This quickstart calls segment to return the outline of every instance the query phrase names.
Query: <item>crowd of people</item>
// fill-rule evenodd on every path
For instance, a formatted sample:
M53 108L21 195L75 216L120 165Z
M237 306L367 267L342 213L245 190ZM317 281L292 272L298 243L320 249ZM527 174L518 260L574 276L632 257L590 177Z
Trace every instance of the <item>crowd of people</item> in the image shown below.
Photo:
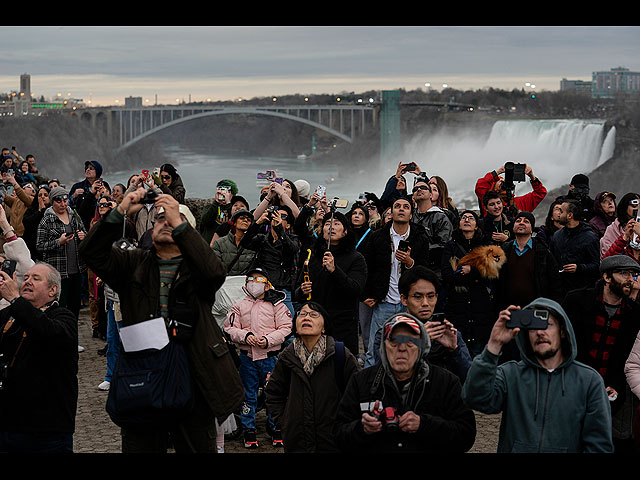
M94 336L104 340L105 370L99 389L108 392L107 411L122 430L122 452L166 452L170 444L179 452L224 452L225 434L239 428L246 449L261 448L256 431L265 427L274 445L288 452L468 452L477 435L475 412L502 413L498 452L638 452L640 447L640 223L638 216L640 194L603 191L591 197L587 175L575 174L566 193L552 201L542 226L533 213L548 193L530 165L506 163L480 177L474 187L479 208L458 210L442 176L430 176L417 165L400 163L382 192L361 192L357 203L343 205L303 179L274 181L261 189L259 203L251 206L233 179L219 179L205 206L198 211L189 206L188 189L173 164L132 174L126 184L109 184L98 160L84 162L84 179L71 185L40 173L33 154L23 159L15 149L2 149L0 196L1 255L0 292L0 452L72 452L78 391L78 314L87 306ZM530 192L517 197L514 186L522 181L530 184ZM255 413L264 408L267 424L258 426Z

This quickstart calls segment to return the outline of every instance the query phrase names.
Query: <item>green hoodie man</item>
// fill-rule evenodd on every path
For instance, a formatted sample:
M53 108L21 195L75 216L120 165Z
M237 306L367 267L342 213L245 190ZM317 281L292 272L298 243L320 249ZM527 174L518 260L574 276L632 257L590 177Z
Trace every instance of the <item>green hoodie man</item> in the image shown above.
M562 453L613 452L610 405L602 378L595 370L575 360L577 352L573 328L565 312L557 302L544 298L537 298L523 309L545 310L549 313L548 328L539 330L528 330L506 327L512 311L520 308L512 306L501 312L493 328L489 342L482 353L474 358L462 391L463 401L473 409L489 414L502 413L497 453ZM502 346L515 337L522 359L498 364Z

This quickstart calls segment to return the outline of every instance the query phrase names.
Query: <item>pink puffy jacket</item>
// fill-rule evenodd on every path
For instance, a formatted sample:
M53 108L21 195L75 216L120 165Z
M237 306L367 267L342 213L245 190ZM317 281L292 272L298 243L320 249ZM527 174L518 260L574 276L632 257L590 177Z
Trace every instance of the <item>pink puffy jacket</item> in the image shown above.
M284 302L284 292L271 289L263 299L255 299L249 294L233 306L227 315L223 327L224 331L228 333L232 341L239 346L241 350L246 351L254 361L267 358L269 352L278 351L286 338L292 332L292 314ZM258 337L264 337L267 341L266 348L251 346L245 342L249 332Z

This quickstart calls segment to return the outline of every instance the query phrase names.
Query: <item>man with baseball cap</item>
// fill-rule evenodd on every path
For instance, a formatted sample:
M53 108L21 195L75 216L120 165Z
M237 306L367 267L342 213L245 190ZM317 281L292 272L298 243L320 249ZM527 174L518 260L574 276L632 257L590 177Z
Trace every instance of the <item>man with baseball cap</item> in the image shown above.
M628 388L624 371L624 366L640 328L640 304L628 298L633 284L640 271L640 265L628 255L614 255L602 259L599 270L601 277L595 287L582 289L569 292L563 302L563 306L574 326L578 351L578 360L596 369L604 380L609 396L613 418L613 437L616 451L625 452L633 447L630 421L624 422L625 417L631 418L629 411L636 400Z
M432 344L424 326L418 319L406 313L392 315L382 326L381 362L354 374L348 384L339 406L336 421L336 441L343 451L363 452L462 453L470 449L475 441L476 431L474 412L462 402L460 382L454 374L443 368L430 364L426 357Z

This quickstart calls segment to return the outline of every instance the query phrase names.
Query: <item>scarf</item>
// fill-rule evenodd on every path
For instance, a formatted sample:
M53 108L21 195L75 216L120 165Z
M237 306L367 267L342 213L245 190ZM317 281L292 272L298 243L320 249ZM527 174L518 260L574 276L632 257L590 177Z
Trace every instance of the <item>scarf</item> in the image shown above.
M294 351L296 355L300 360L306 375L311 376L316 366L321 362L325 355L326 351L326 336L322 335L310 353L308 352L302 340L296 336L293 341Z

